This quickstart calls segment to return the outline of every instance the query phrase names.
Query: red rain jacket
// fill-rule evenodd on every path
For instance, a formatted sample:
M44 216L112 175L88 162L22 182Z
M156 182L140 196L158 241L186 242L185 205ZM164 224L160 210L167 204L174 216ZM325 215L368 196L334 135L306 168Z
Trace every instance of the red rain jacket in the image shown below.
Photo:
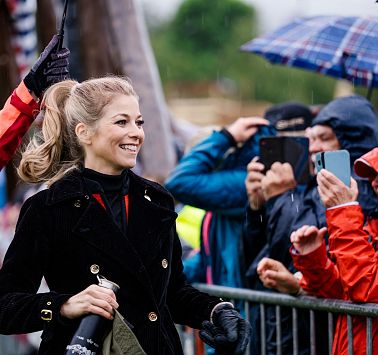
M364 226L364 216L359 205L351 205L328 210L326 214L329 236L329 246L330 258L327 257L325 244L313 252L305 256L296 254L292 250L292 255L295 267L302 273L301 287L308 293L320 297L350 300L357 302L378 302L378 253L374 247L378 239L378 220L370 218ZM347 319L346 315L339 315L337 322L333 346L333 355L348 355ZM366 320L362 317L353 317L353 336L354 354L366 354ZM373 355L378 354L378 317L373 322ZM372 240L368 241L370 235Z
M21 142L24 135L28 130L34 120L35 114L39 109L37 103L30 94L23 82L21 82L6 102L2 110L0 110L0 170L6 165L13 156Z

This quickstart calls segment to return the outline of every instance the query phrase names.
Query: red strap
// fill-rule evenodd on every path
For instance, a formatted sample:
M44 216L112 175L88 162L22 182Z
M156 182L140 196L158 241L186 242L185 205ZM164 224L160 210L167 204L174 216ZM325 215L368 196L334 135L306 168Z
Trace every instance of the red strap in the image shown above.
M210 230L210 224L212 217L212 213L210 212L206 212L203 222L202 227L202 234L205 252L207 258L211 257L210 256L210 242L209 238L210 238L209 234ZM213 284L212 272L211 265L207 265L206 270L206 283L209 284Z
M207 212L205 215L204 220L202 226L202 231L204 246L205 250L205 254L208 256L210 256L210 245L209 236L210 222L212 217L212 213L211 212Z
M10 103L21 112L29 116L29 117L33 117L36 112L38 112L39 108L39 104L37 102L33 101L29 104L24 103L17 95L16 90L14 90L11 96L11 98Z
M124 197L126 212L125 210L126 216L126 221L128 224L129 208L129 197L130 196L126 195Z

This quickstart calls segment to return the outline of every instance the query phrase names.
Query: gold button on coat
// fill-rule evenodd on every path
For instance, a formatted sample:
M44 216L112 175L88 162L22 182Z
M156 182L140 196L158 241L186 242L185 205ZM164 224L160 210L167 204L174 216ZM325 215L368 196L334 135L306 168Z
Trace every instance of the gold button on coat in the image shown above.
M78 208L81 207L81 201L79 200L77 200L74 202L74 206Z
M148 317L151 322L155 322L157 319L158 318L156 313L154 312L150 312L148 315Z
M91 264L90 270L92 274L98 274L100 270L100 268L97 264L93 264L92 266Z
M166 269L168 267L168 263L167 259L163 259L161 263L163 268Z

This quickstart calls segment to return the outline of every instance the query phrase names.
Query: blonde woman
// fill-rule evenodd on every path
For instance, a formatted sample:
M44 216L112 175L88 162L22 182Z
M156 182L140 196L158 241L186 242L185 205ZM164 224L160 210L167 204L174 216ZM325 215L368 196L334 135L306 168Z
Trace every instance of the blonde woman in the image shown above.
M55 355L63 353L75 330L81 317L91 312L112 320L115 308L126 318L146 354L183 354L174 322L202 329L201 337L221 352L229 354L243 354L249 338L249 325L229 303L200 292L188 285L182 271L181 247L175 231L175 215L172 197L160 185L137 176L129 169L135 166L137 156L144 140L143 123L137 97L129 81L118 77L105 77L80 83L70 80L55 84L46 91L42 104L44 108L44 120L41 133L35 136L23 153L18 171L21 178L28 183L46 182L50 187L28 199L22 207L14 239L8 250L0 275L0 332L5 334L31 332L44 329L39 353ZM121 286L117 296L110 290L96 285L98 273ZM44 275L51 292L35 294Z

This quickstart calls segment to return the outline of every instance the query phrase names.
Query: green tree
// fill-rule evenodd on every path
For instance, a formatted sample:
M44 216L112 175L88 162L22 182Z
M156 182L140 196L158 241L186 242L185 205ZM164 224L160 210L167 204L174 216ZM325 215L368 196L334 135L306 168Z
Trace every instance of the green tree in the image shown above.
M241 98L263 100L274 102L281 102L289 100L298 100L309 103L319 103L326 102L332 98L335 80L301 70L271 65L265 60L253 54L240 52L239 47L255 35L255 13L252 7L239 0L185 0L171 21L153 30L151 36L160 72L164 86L185 82L210 81L215 82L226 81L233 84L234 94Z

